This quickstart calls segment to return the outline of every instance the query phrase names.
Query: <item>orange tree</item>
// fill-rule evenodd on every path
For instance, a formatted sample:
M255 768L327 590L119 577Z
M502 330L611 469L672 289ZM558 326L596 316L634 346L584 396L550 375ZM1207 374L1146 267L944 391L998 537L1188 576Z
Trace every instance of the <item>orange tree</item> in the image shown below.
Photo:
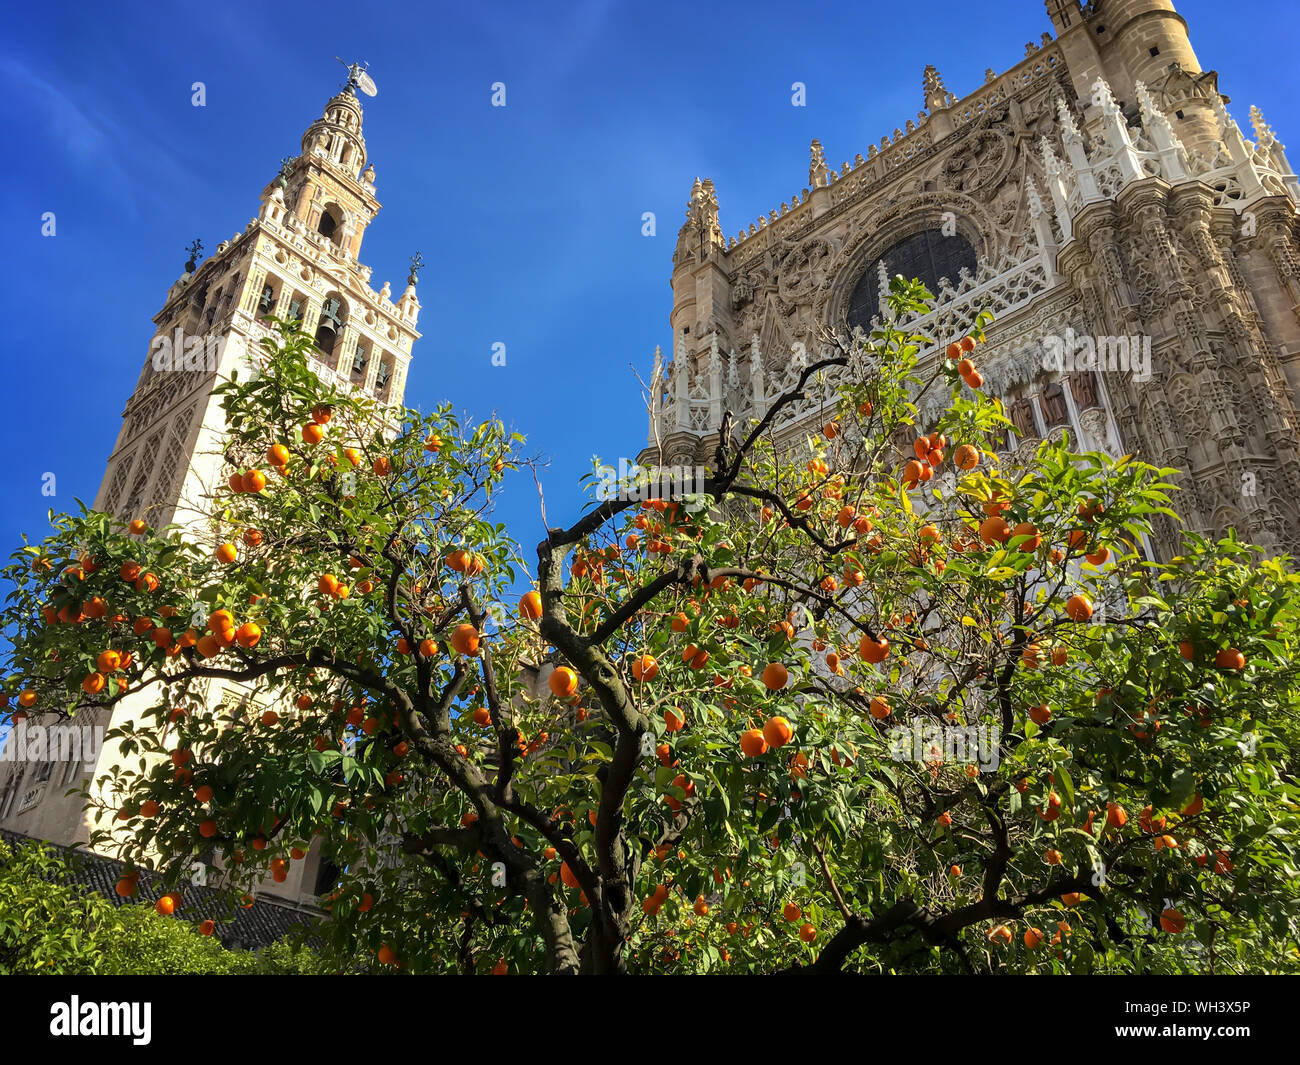
M1241 543L1188 538L1179 556L1157 565L1140 549L1154 514L1169 514L1167 471L1046 441L1020 466L993 453L1008 422L979 388L978 329L926 368L917 364L923 340L896 324L832 347L760 421L724 435L700 497L639 500L634 485L592 501L572 526L546 529L523 597L525 561L490 511L520 441L496 422L462 427L450 412L391 411L322 383L310 370L311 340L286 325L252 378L223 384L229 480L210 499L211 538L90 513L56 518L50 538L21 548L9 569L10 711L55 716L134 699L109 737L124 755L87 802L118 823L110 842L129 863L155 866L182 888L196 859L240 896L319 845L341 870L322 931L342 958L367 953L378 967L411 972L981 971L1102 972L1296 969L1296 577ZM775 428L826 373L842 381L818 435L792 441ZM890 299L896 322L924 307L924 288L895 282Z

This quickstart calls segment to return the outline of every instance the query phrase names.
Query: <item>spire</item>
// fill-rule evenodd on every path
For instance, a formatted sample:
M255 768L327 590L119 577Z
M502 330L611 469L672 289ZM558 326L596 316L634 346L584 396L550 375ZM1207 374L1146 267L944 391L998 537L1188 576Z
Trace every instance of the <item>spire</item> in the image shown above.
M1185 148L1175 133L1166 115L1155 104L1146 85L1139 79L1135 84L1135 91L1142 120L1160 156L1162 175L1167 181L1174 182L1187 177L1187 164Z
M677 245L674 255L674 263L680 266L697 253L704 259L714 246L725 248L725 240L719 222L718 203L712 180L695 177L686 211L686 218L679 232Z
M1252 105L1249 110L1249 115L1258 146L1267 151L1276 143L1276 137L1273 130L1265 120L1259 107Z
M956 99L947 91L942 78L933 64L925 66L923 73L923 90L925 106L930 113L948 108Z
M1056 100L1058 116L1062 129L1062 139L1067 142L1071 140L1081 141L1081 135L1073 114L1063 96L1058 96Z
M1044 214L1045 209L1038 190L1031 175L1026 177L1026 187L1029 213L1031 218L1036 219Z

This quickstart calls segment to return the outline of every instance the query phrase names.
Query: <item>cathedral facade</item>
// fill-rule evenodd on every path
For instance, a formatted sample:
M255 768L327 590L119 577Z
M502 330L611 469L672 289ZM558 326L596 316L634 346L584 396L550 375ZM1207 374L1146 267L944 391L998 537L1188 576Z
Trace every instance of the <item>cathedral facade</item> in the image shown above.
M123 423L93 506L126 522L140 517L157 529L174 521L193 542L217 544L209 498L230 471L223 460L224 414L214 388L237 370L245 380L265 356L258 341L279 336L263 318L297 319L316 339L315 370L322 378L396 406L401 403L413 346L418 337L417 256L402 294L393 300L388 282L377 291L371 286L371 268L358 260L364 233L379 211L373 166L368 158L356 88L373 89L373 82L354 64L347 83L302 135L300 155L282 161L278 175L261 191L259 215L203 259L198 242L158 314L140 376L123 412ZM66 846L86 843L93 829L113 829L113 817L83 810L82 798L67 793L86 780L97 782L125 758L106 732L157 702L152 687L66 723L44 714L16 723L0 761L0 829ZM332 878L327 858L314 849L305 862L294 863L287 881L263 885L268 894L309 903ZM262 700L237 684L209 681L205 701L213 714ZM113 807L113 797L94 783L91 794Z
M922 73L923 110L838 169L814 139L806 187L731 237L720 226L718 192L709 180L695 180L673 258L672 359L656 354L651 387L649 440L640 461L674 468L709 463L726 415L745 425L794 384L803 368L825 351L827 332L842 336L881 317L889 275L920 277L936 297L931 311L908 325L936 342L921 360L934 359L986 309L996 315L979 358L987 392L1000 398L1016 428L1004 442L1012 454L1030 454L1041 439L1068 432L1075 449L1127 454L1182 471L1174 505L1192 531L1221 535L1228 527L1273 552L1300 554L1300 243L1296 240L1300 187L1277 137L1256 108L1249 108L1249 138L1231 112L1215 71L1202 69L1172 0L1046 0L1052 30L1026 45L1023 61L958 100L932 65ZM797 403L775 431L792 440L817 429L834 394L834 383ZM1175 550L1181 530L1162 517L1152 549L1161 557Z

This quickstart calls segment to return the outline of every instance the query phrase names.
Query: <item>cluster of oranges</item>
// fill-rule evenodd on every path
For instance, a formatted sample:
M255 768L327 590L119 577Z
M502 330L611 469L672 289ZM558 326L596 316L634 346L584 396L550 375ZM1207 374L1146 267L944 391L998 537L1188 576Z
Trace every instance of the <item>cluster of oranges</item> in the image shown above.
M946 350L946 355L948 359L956 363L957 372L972 390L978 390L982 387L984 380L977 370L974 364L967 356L975 349L977 341L973 336L967 335L956 342L949 344Z

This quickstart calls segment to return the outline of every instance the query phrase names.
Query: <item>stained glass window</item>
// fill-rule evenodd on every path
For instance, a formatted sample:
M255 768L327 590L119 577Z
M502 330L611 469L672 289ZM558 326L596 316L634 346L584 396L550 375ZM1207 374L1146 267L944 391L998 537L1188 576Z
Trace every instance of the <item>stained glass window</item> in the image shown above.
M871 262L854 288L847 317L849 326L868 329L871 318L879 314L880 285L878 265L883 261L887 277L897 274L921 280L932 293L937 292L939 280L946 277L955 285L963 266L973 273L977 264L975 249L960 233L945 237L940 230L930 229L910 236L892 246L881 256Z

